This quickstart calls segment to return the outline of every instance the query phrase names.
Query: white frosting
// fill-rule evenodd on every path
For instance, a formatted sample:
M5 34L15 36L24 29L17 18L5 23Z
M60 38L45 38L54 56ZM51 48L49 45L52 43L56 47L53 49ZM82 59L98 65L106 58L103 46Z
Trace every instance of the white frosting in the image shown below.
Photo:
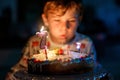
M45 61L46 59L46 57L44 53L39 53L41 54L34 54L33 57L34 58L37 60L41 61Z
M40 52L41 53L33 55L33 58L37 59L35 60L43 61L47 60L51 61L56 59L60 60L59 59L63 60L61 61L73 59L84 57L88 55L84 53L80 53L72 51L66 52L68 51L64 51L64 54L63 55L55 54L57 53L56 50L47 50L47 58L46 60L46 55L44 50L40 51Z
M47 56L49 61L50 60L54 60L58 57L57 56L54 52L55 51L48 51Z
M83 53L73 52L75 51L70 51L70 56L73 58L71 59L80 58L87 56L87 54Z

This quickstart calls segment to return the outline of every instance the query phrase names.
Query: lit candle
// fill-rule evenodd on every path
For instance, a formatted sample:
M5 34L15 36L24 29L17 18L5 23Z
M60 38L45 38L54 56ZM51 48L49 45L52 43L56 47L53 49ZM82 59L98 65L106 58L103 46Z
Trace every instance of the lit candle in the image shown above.
M40 32L36 33L41 36L40 49L45 49L46 43L47 32L44 27L43 25L40 30Z
M69 56L70 52L70 45L67 45L67 53Z
M48 59L47 54L47 45L46 44L47 32L44 27L43 25L40 30L41 31L35 34L38 34L41 38L40 45L40 49L44 49L45 50L46 60Z
M36 34L36 35L41 36L41 37L45 35L47 35L47 31L45 29L43 25L38 33L37 31Z
M46 60L48 59L47 52L47 46L45 46L45 50L44 48L45 52Z
M80 52L80 48L81 44L80 42L76 42L76 47L78 51L79 52Z

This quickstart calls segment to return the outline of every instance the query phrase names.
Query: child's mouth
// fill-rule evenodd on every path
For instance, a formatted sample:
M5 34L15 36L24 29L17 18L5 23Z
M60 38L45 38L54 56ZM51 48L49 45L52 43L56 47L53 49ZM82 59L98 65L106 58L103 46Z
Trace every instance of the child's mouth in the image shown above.
M66 37L66 35L60 35L60 38L65 39Z

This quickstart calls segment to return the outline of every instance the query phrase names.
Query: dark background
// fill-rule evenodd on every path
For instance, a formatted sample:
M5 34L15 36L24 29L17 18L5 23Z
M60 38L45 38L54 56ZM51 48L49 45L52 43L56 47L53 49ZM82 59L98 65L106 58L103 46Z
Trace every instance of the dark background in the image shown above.
M36 31L39 31L39 27L44 23L42 23L40 14L42 13L42 9L44 4L46 0L0 0L0 80L4 80L5 75L10 68L19 60L21 52L22 49L30 37L30 36L34 35ZM119 70L120 64L120 0L83 0L84 6L84 15L83 20L81 23L80 27L78 28L78 32L85 34L91 37L93 41L97 52L97 56L98 62L102 64L104 68L114 76L115 80L120 80L119 73L120 75L120 68Z

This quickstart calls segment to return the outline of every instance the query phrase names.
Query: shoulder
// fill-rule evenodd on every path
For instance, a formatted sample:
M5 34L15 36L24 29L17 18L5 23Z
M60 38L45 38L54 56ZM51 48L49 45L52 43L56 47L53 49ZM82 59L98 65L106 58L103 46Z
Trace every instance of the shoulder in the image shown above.
M28 41L31 41L29 42L39 40L41 39L41 37L37 35L34 35L30 37Z

